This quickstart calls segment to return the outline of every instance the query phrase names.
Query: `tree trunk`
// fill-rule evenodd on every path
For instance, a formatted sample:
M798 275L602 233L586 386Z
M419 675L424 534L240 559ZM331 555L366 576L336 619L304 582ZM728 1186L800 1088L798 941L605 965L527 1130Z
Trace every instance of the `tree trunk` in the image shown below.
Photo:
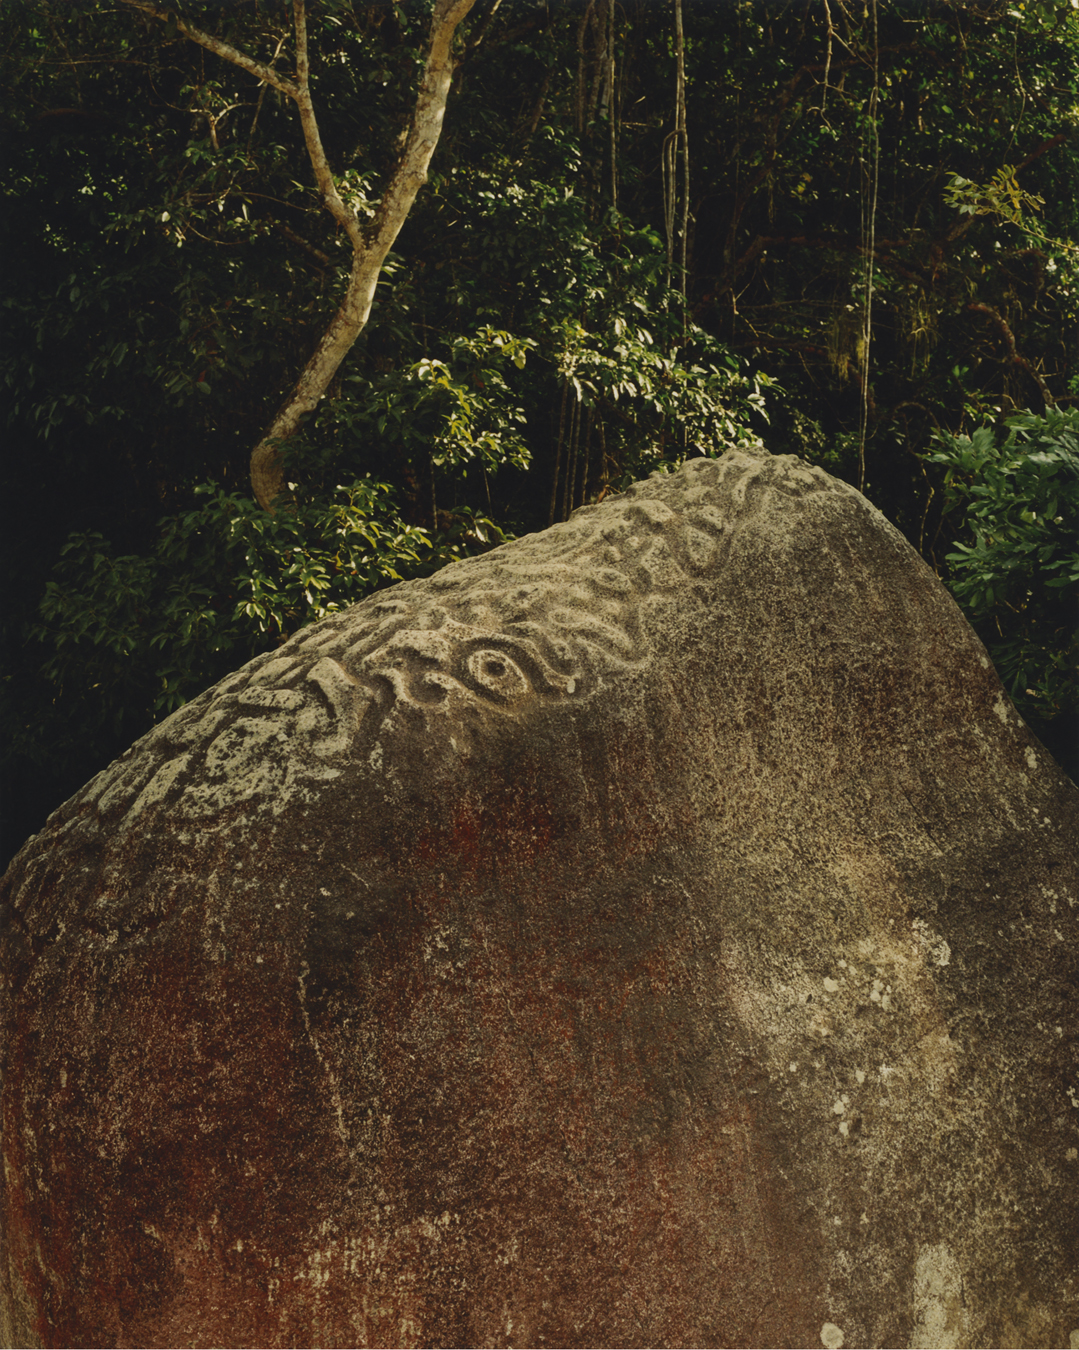
M429 165L439 139L454 68L452 42L456 29L477 0L438 0L433 11L424 72L404 147L370 224L361 230L357 217L341 200L322 146L309 86L305 0L293 0L297 78L291 81L212 36L180 20L146 0L124 0L128 4L166 22L171 17L184 35L286 93L297 104L308 152L325 207L344 228L353 246L353 260L348 288L340 306L295 385L254 450L250 462L251 485L258 502L269 512L284 483L280 446L295 433L303 416L317 405L369 317L382 266L427 176Z

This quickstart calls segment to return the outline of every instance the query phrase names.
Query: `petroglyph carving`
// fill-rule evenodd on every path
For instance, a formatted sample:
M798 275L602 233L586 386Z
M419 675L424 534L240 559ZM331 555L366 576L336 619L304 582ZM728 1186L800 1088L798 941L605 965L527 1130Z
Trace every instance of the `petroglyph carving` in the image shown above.
M350 762L366 761L391 714L431 729L431 718L513 716L528 703L586 699L610 674L638 665L650 655L642 627L642 609L721 570L735 529L789 496L835 487L825 475L793 459L735 453L718 460L692 460L675 474L660 474L599 506L584 507L562 525L451 566L426 581L406 583L296 636L279 653L258 659L170 718L84 790L79 803L127 824L167 799L188 818L205 818L258 798L276 813L295 795L340 775ZM187 780L198 780L198 792L183 791Z

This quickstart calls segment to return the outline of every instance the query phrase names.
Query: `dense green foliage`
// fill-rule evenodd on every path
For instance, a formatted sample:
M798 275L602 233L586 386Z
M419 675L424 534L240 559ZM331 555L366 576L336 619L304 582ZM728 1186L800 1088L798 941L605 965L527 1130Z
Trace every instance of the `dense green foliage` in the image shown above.
M557 518L651 470L758 435L775 451L799 453L860 485L952 583L1026 708L1052 718L1058 755L1074 735L1076 672L1065 638L1076 582L1066 568L1068 407L1075 403L1079 293L1079 12L1067 1L944 0L848 6L840 0L684 0L689 181L671 172L676 89L672 7L657 0L481 0L460 34L461 62L431 175L385 269L372 319L288 454L291 500L272 518L251 502L247 457L320 336L342 290L351 252L316 194L293 107L281 95L122 2L61 6L30 0L0 8L4 288L6 662L0 716L18 799L7 845L170 707L330 608ZM429 0L391 4L312 0L309 16L317 113L342 197L367 217L391 166L415 89ZM259 0L223 6L187 0L182 14L284 72L293 51L288 7ZM1058 482L1059 539L1044 522L1049 477Z
M962 507L973 542L957 541L948 558L953 592L978 629L1017 706L1030 718L1052 718L1079 711L1079 434L1079 409L1049 412L1042 418L1026 413L1010 416L1000 428L979 428L970 436L938 435L939 448L929 458L948 467L945 482L949 502Z

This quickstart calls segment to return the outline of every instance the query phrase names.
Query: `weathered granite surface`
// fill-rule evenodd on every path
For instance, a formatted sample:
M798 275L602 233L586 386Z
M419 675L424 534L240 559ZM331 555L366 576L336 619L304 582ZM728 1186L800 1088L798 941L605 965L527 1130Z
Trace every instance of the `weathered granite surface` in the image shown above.
M8 1345L507 1345L1066 1345L1079 1323L1079 795L1014 713L980 645L941 586L892 527L854 491L796 460L735 453L650 480L556 528L375 597L255 661L154 730L56 813L16 859L2 884L2 1152L0 1332Z

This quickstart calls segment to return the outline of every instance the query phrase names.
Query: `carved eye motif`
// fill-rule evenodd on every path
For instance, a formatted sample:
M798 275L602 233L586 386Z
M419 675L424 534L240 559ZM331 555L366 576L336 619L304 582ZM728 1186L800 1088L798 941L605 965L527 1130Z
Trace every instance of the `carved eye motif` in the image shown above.
M480 688L500 701L516 702L529 692L530 683L517 664L504 651L492 649L479 649L471 653L467 659L466 666L470 676Z

